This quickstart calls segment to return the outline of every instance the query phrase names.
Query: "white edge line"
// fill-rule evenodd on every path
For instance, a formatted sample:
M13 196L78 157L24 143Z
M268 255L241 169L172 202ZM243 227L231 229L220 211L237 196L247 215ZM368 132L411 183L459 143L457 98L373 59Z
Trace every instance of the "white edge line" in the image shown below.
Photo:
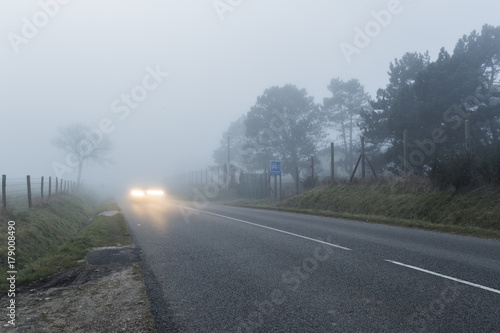
M402 266L423 272L440 277L454 281L471 286L489 291L495 293L500 294L500 290L499 290L481 285L470 282L456 278L445 275L424 269L415 266L409 265L402 263L386 259L385 260L385 261L398 265Z
M352 250L349 248L334 244L316 239L301 235L274 228L254 223L247 221L218 214L200 210L189 207L185 207L183 206L177 205L178 207L192 210L206 214L215 216L247 224L267 229L286 234L305 239L326 245L337 248L350 251Z

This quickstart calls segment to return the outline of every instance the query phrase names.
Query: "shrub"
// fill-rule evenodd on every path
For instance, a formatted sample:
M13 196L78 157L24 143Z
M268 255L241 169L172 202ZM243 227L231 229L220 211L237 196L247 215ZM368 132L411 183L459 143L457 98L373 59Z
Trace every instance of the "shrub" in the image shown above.
M479 178L479 170L477 158L475 154L468 152L464 153L455 153L439 160L436 158L432 165L431 169L429 172L429 177L435 186L442 188L453 186L456 190L474 185Z

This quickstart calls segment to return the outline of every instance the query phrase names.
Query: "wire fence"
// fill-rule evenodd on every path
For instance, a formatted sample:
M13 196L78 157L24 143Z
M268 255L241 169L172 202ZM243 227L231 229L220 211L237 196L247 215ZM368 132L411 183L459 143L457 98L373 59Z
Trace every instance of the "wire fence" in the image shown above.
M51 199L51 197L65 193L73 193L76 189L76 182L62 179L49 177L32 177L28 174L25 178L7 177L7 175L2 175L2 185L1 189L2 193L1 212L3 213L10 210L13 211L20 211L31 208L36 205Z
M333 183L333 181L353 181L355 177L364 179L366 177L377 178L377 175L365 151L364 142L364 137L361 137L361 148L357 155L353 155L353 160L352 170L342 170L342 166L339 166L339 159L345 159L345 153L335 154L333 141L330 145L328 153L324 153L321 159L317 156L311 156L309 166L296 167L292 174L285 174L277 176L270 174L270 169L260 173L250 173L231 163L223 165L211 166L204 169L179 174L166 180L166 184L178 188L195 188L215 185L222 189L234 189L242 198L257 199L270 199L278 201L297 195L322 183Z

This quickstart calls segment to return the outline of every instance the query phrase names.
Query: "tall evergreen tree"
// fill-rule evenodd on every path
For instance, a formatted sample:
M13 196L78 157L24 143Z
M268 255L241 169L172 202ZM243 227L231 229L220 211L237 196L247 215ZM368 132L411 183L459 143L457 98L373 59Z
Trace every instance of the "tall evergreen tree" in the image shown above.
M340 136L344 150L347 152L344 161L344 166L347 172L351 172L354 166L354 143L358 141L355 137L359 133L358 124L360 120L360 115L361 111L370 108L369 102L370 96L364 90L364 86L356 79L352 79L346 82L338 78L333 78L328 86L328 90L332 93L331 97L324 98L323 104L323 108L329 121L333 124L334 128L340 132Z

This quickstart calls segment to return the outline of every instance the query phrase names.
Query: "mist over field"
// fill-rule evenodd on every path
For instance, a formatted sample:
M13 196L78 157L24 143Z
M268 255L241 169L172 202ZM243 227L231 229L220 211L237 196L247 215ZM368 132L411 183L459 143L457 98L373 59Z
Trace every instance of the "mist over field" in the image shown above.
M95 1L40 0L36 1L4 1L0 3L0 46L2 57L0 63L0 173L21 178L29 175L78 180L78 161L64 149L67 145L54 143L64 129L73 124L82 124L89 129L79 149L91 151L95 142L108 141L109 147L98 163L89 159L82 164L81 182L105 191L119 191L136 184L161 182L170 177L224 163L214 159L214 151L220 148L230 125L248 113L268 88L292 85L305 90L314 103L320 104L333 93L327 88L334 77L344 81L357 79L370 99L375 100L378 88L384 89L389 82L389 64L408 52L429 53L430 61L436 61L442 47L451 54L460 38L476 30L479 34L484 25L500 26L499 4L491 1L414 1L404 0L360 1L226 1ZM339 129L332 125L325 132L314 148L323 148L330 141L340 144Z

